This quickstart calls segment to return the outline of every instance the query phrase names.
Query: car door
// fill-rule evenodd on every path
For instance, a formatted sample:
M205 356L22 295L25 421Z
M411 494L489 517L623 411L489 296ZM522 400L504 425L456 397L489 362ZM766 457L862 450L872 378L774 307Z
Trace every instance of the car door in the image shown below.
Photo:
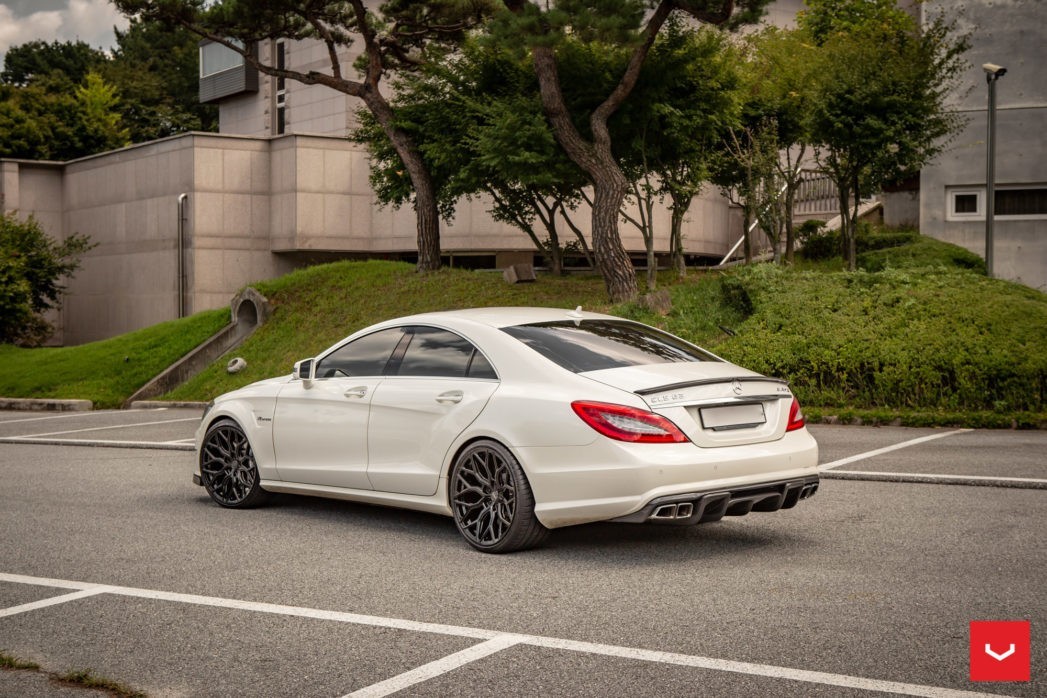
M375 490L412 495L432 495L436 492L446 453L454 441L480 413L498 386L496 372L481 352L469 341L453 332L435 327L414 326L407 328L411 340L376 390L372 400L368 433L369 451L368 477Z
M397 327L369 334L347 343L317 360L313 380L292 380L279 392L274 418L273 438L279 476L283 481L342 488L372 489L367 474L367 430L370 406L376 389L382 381L390 358L404 337L404 329Z

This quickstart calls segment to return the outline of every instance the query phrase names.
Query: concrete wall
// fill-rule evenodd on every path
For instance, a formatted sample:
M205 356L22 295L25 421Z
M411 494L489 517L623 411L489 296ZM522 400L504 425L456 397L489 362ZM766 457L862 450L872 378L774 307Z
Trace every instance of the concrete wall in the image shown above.
M1043 72L1047 59L1047 29L1043 3L1036 0L966 0L962 2L934 1L924 7L925 18L945 9L957 22L959 31L971 32L973 46L965 57L969 66L951 104L968 122L951 144L945 154L921 172L920 228L924 234L958 244L984 256L985 250L985 215L961 220L949 213L949 192L955 188L984 192L986 181L987 89L982 64L991 62L1008 68L1008 73L997 81L996 186L1047 187L1047 162L1044 158L1044 135L1047 131L1047 85ZM994 223L995 275L1047 290L1047 216L1025 218L997 216Z
M193 137L193 181L188 204L188 286L187 313L224 306L238 289L254 281L275 277L292 269L294 263L271 253L271 142L266 139L254 139L198 134Z
M24 219L31 215L39 222L45 233L58 241L64 240L67 235L62 226L63 180L61 163L17 160L13 161L0 161L0 209L4 212L14 212ZM61 345L64 341L64 310L60 308L46 312L44 319L55 328L55 332L47 342L48 345Z
M62 344L77 344L100 339L178 317L178 196L187 194L184 251L187 313L227 305L234 292L250 281L276 276L291 269L293 264L269 251L269 142L208 134L188 134L57 165L3 161L4 209L35 215L58 240L74 233L86 234L98 245L83 257L81 268L69 282L60 324Z

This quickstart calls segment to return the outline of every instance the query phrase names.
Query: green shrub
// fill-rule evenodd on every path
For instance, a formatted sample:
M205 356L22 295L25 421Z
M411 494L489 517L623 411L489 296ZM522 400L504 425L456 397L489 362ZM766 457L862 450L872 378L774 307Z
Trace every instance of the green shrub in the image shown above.
M735 275L721 277L720 284L721 297L723 305L737 313L744 319L752 315L753 311L753 304L742 277Z
M755 313L741 326L739 335L715 347L715 352L746 367L788 379L803 401L823 407L885 408L910 410L979 411L1002 413L1045 411L1047 401L1047 299L1037 291L963 270L942 268L845 273L790 272L766 265L736 271L752 298Z
M798 236L803 245L800 255L809 260L824 260L842 257L842 243L840 230L825 230L820 221L807 221L802 225ZM919 231L909 229L897 229L877 227L865 221L859 221L856 236L856 248L859 255L876 250L894 248L911 244L920 239ZM809 223L820 223L817 227L808 226Z
M883 249L878 248L859 254L857 261L857 266L871 273L891 268L954 267L971 270L981 274L985 274L985 263L981 257L961 247L929 238L918 237L911 244Z

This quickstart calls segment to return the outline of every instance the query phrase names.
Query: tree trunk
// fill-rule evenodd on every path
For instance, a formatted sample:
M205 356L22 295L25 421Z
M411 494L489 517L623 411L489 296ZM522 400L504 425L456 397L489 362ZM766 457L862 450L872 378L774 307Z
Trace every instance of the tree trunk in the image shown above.
M854 201L851 217L851 233L849 242L848 261L848 267L849 271L856 271L857 267L856 260L856 244L858 217L860 204L859 183L856 175L852 184Z
M438 270L441 266L440 225L440 220L435 191L427 170L423 169L417 178L413 172L411 176L415 192L415 203L418 257L416 270L423 273Z
M752 253L750 235L750 230L752 222L751 215L747 204L743 210L743 247L745 264L748 265L752 263Z
M561 201L560 208L565 222L574 234L578 241L584 257L588 266L595 269L595 264L592 253L583 233L573 221Z
M592 230L593 250L597 269L604 280L609 299L614 303L634 301L638 296L636 277L631 260L623 247L618 231L618 215L627 192L627 182L616 166L613 171L599 173L602 177L594 182L594 194L592 210Z
M837 184L840 209L841 256L847 269L854 270L850 258L852 246L851 241L853 234L851 226L851 215L849 202L850 196L848 185L841 176Z
M622 245L618 229L618 215L627 191L627 181L611 154L609 138L599 146L585 141L573 126L561 91L553 50L549 47L535 47L534 62L544 108L557 138L570 158L588 174L593 184L594 194L592 206L592 245L597 269L603 278L610 300L615 303L635 300L638 295L635 273L630 259Z
M413 139L394 125L393 111L383 96L376 88L364 90L361 96L391 142L409 174L415 193L415 202L418 260L416 267L417 272L437 271L441 265L440 232L440 218L435 187L427 167Z
M646 279L646 288L647 292L651 292L657 289L657 263L654 245L655 245L654 235L655 233L653 219L653 197L648 187L647 194L643 199L641 203L645 211L645 224L647 228L647 233L645 241L646 251L647 272Z
M678 278L682 280L686 275L686 264L683 251L682 236L682 224L690 201L685 203L679 200L678 196L672 195L672 201L670 242L672 265L677 273Z

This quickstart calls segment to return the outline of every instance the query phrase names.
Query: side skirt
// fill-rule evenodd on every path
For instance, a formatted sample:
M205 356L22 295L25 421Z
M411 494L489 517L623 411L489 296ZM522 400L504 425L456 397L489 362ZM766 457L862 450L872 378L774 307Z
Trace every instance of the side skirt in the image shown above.
M446 501L446 483L443 479L434 496L420 496L389 493L286 482L277 480L263 480L259 483L262 489L270 492L312 496L408 509L448 516L452 516L452 512Z

